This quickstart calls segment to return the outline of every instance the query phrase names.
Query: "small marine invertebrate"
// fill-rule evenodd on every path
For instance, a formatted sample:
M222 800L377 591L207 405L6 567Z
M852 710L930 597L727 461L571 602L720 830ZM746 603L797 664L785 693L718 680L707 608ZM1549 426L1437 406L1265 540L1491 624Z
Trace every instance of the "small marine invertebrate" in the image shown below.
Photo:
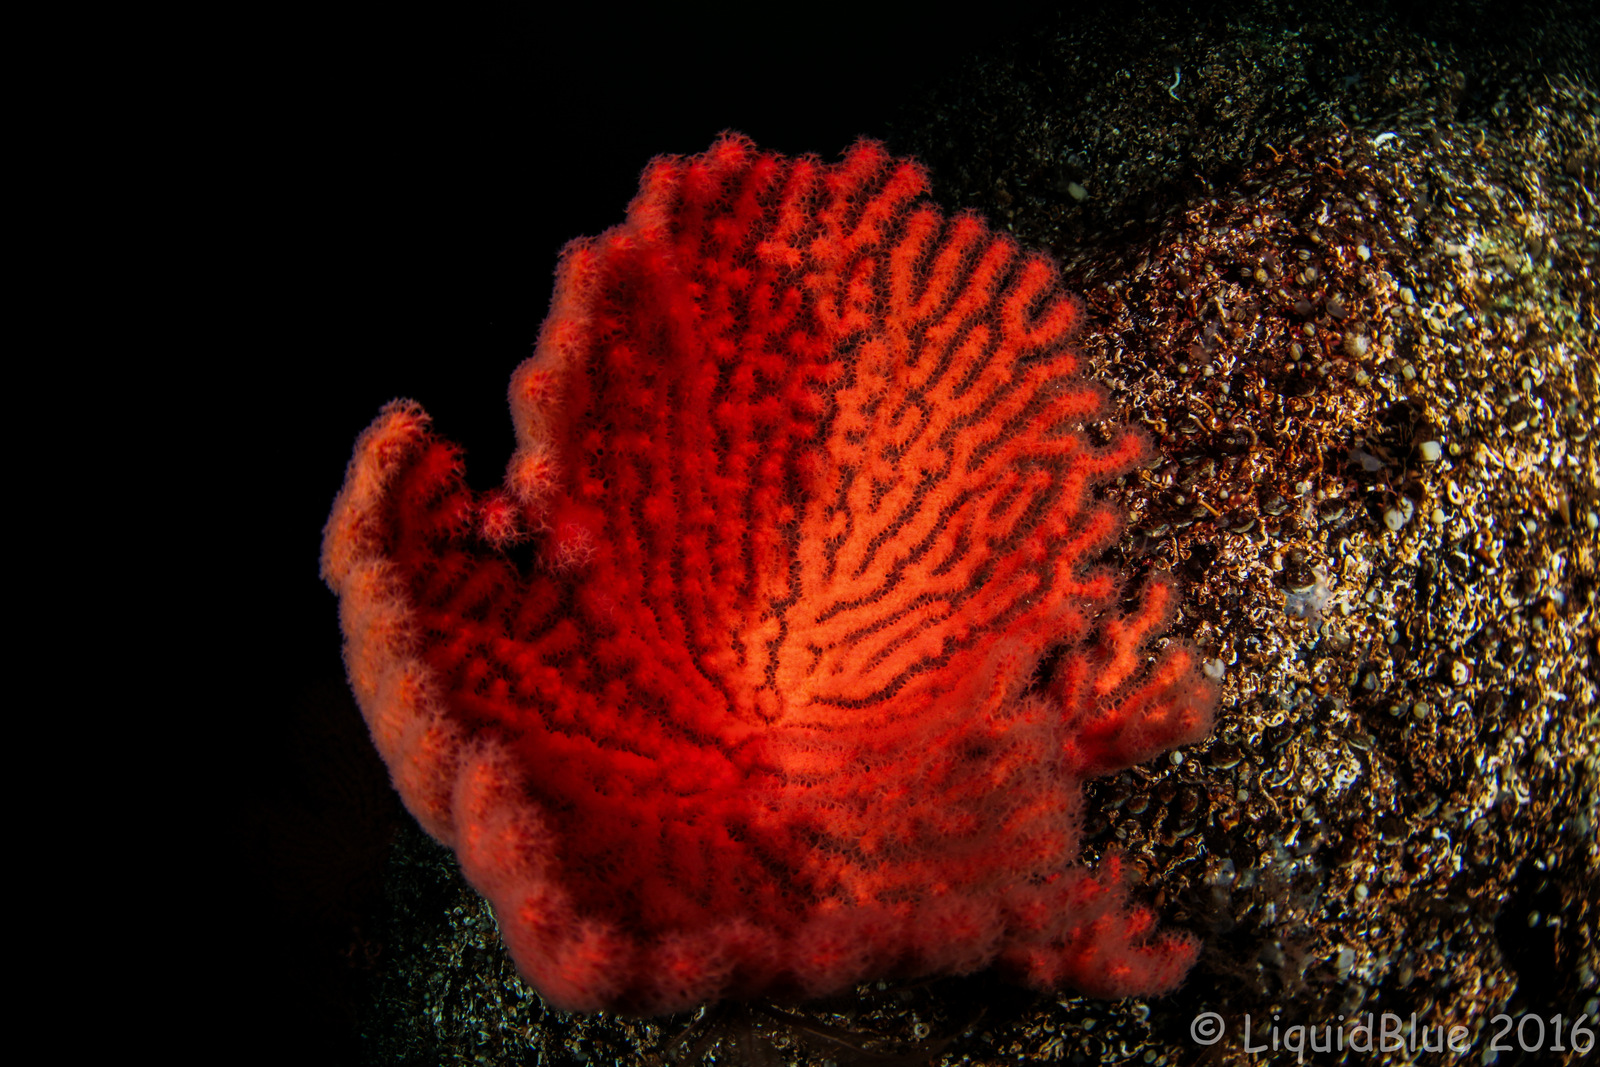
M1333 593L1330 577L1319 568L1310 568L1299 579L1291 580L1285 591L1285 614L1290 617L1310 620L1315 631L1320 631L1322 623L1322 613L1332 599Z
M1177 608L1176 586L1156 578L1124 615L1119 577L1093 563L1121 522L1089 490L1149 457L1147 440L1126 430L1098 448L1079 429L1105 407L1068 344L1081 316L1048 262L990 234L980 220L921 206L922 170L863 141L835 166L765 154L731 135L700 157L654 161L622 226L564 250L553 305L534 355L514 373L510 399L519 442L502 490L476 497L463 483L461 459L414 402L394 401L361 438L324 535L323 576L340 595L349 678L404 801L492 903L517 966L557 1006L667 1011L730 995L833 992L867 976L966 972L998 961L1032 984L1113 994L1170 989L1193 959L1191 941L1153 933L1152 913L1125 905L1124 874L1113 856L1094 874L1076 865L1081 782L1201 736L1215 696L1190 648L1174 643L1151 664L1145 650Z

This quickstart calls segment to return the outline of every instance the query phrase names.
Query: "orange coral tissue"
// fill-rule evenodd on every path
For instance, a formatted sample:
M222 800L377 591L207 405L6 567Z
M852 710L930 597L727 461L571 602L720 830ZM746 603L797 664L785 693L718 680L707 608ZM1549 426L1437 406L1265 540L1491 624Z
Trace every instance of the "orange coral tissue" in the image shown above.
M565 1008L666 1012L729 996L830 994L865 978L960 973L998 964L1029 985L1115 995L1172 989L1196 948L1126 901L1126 877L1113 857L1092 872L1077 864L1082 782L1202 736L1215 698L1186 646L1147 651L1177 608L1170 580L1149 581L1135 611L1119 614L1120 577L1092 563L1121 529L1090 489L1149 458L1149 442L1130 430L1097 448L1081 432L1106 406L1069 343L1081 313L1048 264L964 214L950 220L922 201L925 173L863 141L835 165L765 154L731 134L700 156L654 160L622 225L566 247L536 353L515 371L509 394L518 443L502 490L476 496L463 482L461 459L414 402L393 401L360 439L324 536L322 575L339 596L349 679L398 790L427 831L456 851L467 878L492 902L511 956L548 1001Z

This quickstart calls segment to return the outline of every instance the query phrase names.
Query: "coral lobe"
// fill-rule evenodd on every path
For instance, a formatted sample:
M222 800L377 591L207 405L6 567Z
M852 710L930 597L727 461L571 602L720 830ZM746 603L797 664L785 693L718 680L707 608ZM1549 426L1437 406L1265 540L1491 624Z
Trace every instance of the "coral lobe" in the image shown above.
M519 443L502 490L475 496L464 484L460 459L414 402L394 401L361 438L324 537L323 575L340 596L350 682L403 799L492 903L517 966L550 1001L567 1008L666 1012L724 996L830 993L869 976L966 972L997 961L1033 985L1116 994L1170 989L1193 960L1190 940L1152 933L1153 915L1126 905L1124 877L1114 856L1093 873L1075 865L1083 778L1116 770L1204 734L1215 697L1189 648L1173 643L1151 664L1146 650L1176 610L1176 587L1156 578L1131 614L1115 615L1120 579L1092 563L1121 527L1090 490L1147 458L1149 443L1131 430L1096 448L1080 430L1104 409L1069 343L1082 312L1057 289L1054 268L965 215L950 220L922 202L923 172L864 141L836 165L764 154L731 135L702 156L654 161L622 226L567 246L537 351L513 376L510 400ZM536 549L533 569L515 567L505 550L524 541Z

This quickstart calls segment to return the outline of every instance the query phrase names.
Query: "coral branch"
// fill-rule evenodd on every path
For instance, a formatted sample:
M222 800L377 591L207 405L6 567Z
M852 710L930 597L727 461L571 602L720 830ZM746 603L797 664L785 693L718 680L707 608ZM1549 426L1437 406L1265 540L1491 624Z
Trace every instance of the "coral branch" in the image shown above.
M455 848L468 877L492 901L518 967L560 1007L664 1012L729 995L830 993L869 976L967 972L999 960L1039 987L1071 985L1110 995L1173 987L1194 955L1188 940L1153 937L1150 913L1126 908L1124 876L1113 859L1095 875L1076 865L1081 782L1203 735L1214 696L1180 645L1147 667L1144 649L1177 609L1171 582L1151 582L1137 611L1094 624L1122 592L1117 577L1091 564L1121 528L1090 490L1149 457L1149 443L1130 430L1095 448L1079 428L1104 414L1103 392L1083 377L1071 342L1081 307L1057 289L1054 268L966 215L948 219L919 202L924 173L865 141L834 166L765 154L729 135L700 157L656 159L621 227L567 246L536 353L514 373L509 396L518 439L503 491L473 495L455 449L434 436L420 406L396 400L361 438L324 536L323 576L340 597L350 680L402 797L432 835ZM1033 688L1041 659L1063 649L1044 687Z

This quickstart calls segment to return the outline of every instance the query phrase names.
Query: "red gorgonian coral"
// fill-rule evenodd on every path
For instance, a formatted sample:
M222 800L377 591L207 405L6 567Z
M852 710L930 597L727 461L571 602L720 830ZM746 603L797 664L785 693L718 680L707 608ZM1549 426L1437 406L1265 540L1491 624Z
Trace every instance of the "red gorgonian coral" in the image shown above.
M965 214L949 220L923 202L924 172L863 141L837 165L765 154L729 135L702 156L654 160L622 226L567 246L536 353L515 372L509 394L519 443L502 491L476 496L463 482L459 451L433 435L419 405L396 400L362 436L324 535L323 576L340 597L349 679L403 799L431 835L455 848L467 877L492 903L517 966L551 1003L570 1009L676 1010L729 995L832 993L866 977L970 972L996 961L1030 984L1113 995L1170 990L1194 958L1191 939L1154 935L1152 913L1125 905L1125 875L1113 857L1096 874L1076 865L1082 782L1203 735L1215 697L1188 648L1173 644L1152 664L1144 649L1177 609L1173 583L1151 580L1136 612L1118 616L1119 577L1091 563L1121 528L1090 488L1149 458L1148 441L1130 430L1095 448L1080 430L1106 407L1068 343L1081 315L1049 264Z

